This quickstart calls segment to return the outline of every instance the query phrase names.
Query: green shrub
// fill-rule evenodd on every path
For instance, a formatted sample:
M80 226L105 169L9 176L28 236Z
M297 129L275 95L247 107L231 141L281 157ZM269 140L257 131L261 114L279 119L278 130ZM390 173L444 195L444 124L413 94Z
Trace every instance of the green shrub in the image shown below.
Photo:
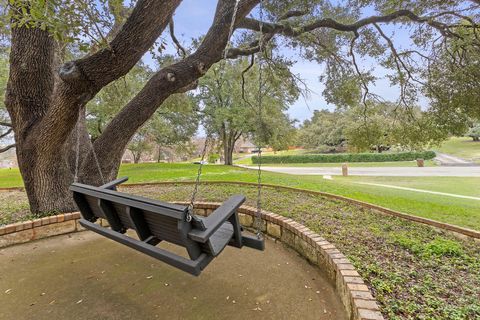
M276 156L262 156L262 163L268 164L279 163L331 163L354 162L379 162L402 161L411 161L419 159L429 160L435 158L435 152L431 151L425 151L423 152L411 152L389 153L360 153L356 154L352 153L330 154L308 154ZM254 164L258 163L258 157L253 155L252 160Z
M436 238L426 243L420 241L411 235L401 234L392 234L393 242L403 248L408 250L414 254L425 258L438 257L443 256L458 257L463 255L463 249L459 243L448 239Z
M461 256L463 253L462 247L459 243L446 239L436 238L425 245L424 250L424 254L428 256Z

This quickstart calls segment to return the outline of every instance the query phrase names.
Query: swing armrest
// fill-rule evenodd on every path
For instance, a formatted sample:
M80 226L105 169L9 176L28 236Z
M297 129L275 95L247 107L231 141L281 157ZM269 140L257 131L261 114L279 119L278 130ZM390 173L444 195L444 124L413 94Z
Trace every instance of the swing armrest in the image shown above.
M107 183L99 187L103 189L116 190L116 187L121 184L125 182L130 178L126 177L122 177Z
M198 242L205 243L212 235L216 231L232 216L243 203L245 201L245 197L242 195L236 195L231 197L226 201L222 205L212 212L212 214L202 220L206 230L192 229L188 234L189 238L193 240Z

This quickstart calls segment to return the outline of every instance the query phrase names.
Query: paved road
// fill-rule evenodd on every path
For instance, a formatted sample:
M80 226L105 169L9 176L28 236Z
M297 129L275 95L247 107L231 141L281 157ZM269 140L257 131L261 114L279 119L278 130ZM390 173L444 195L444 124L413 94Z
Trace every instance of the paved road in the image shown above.
M421 168L417 167L349 167L349 175L370 176L411 176L415 177L428 176L475 177L480 177L480 166L463 167L451 166L453 167L441 166L436 167L425 167ZM341 168L331 167L273 167L263 166L262 169L266 171L299 175L341 175Z

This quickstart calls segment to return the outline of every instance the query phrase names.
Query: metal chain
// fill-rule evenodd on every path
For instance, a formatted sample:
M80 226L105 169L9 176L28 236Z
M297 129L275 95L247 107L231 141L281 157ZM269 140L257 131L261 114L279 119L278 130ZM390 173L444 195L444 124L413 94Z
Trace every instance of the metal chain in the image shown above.
M258 158L257 181L257 199L255 219L254 223L256 230L256 234L259 239L262 237L262 221L261 217L262 205L262 159L261 140L259 140L257 148L258 152ZM262 61L263 60L259 59L259 76L258 74L259 81L258 104L258 132L260 133L263 127L263 121L262 117L263 109L263 102L262 98L263 92L263 81L262 77L263 67ZM260 0L259 19L259 30L260 34L259 45L259 55L262 55L263 51L263 0Z
M224 48L224 53L223 57L224 63L227 59L228 55L228 49L229 49L231 44L230 41L231 36L233 35L235 24L237 14L240 0L236 0L232 17L232 20L230 25L229 32L225 49Z
M200 179L202 172L204 161L208 147L210 136L209 138L209 134L207 134L204 145L201 155L201 158L197 173L196 180L194 185L194 189L192 193L190 204L189 204L186 217L186 221L189 222L192 220L192 216L194 212L194 205L197 193L198 193L198 188L200 183Z
M96 165L97 169L102 181L102 184L105 184L106 182L103 175L100 165L97 155L95 151L95 149L91 140L92 139L89 139L91 148Z
M75 153L76 151L75 165L74 182L77 183L78 181L78 175L79 163L79 159L80 139L80 127L79 122L77 119L76 128L76 144ZM81 115L81 109L79 112L79 118Z
M79 165L80 151L80 136L81 132L80 128L80 124L79 120L82 115L82 108L80 108L78 118L76 125L76 143L75 154L76 152L75 159L75 164L74 183L78 182ZM98 158L93 145L92 141L89 138L90 142L90 145L91 149L96 165L97 169L102 181L102 185L106 183L100 166Z
M198 188L200 183L200 179L202 172L202 170L207 149L210 138L210 135L207 131L204 147L202 151L201 158L194 186L194 189L192 193L190 204L189 204L186 216L186 221L189 222L192 220L192 216L194 213L194 203L198 192ZM235 22L238 10L240 0L236 0L232 16L232 20L230 26L226 45L224 51L223 58L223 62L220 66L221 70L220 71L220 76L223 77L223 71L225 67L227 56L228 58L228 50L230 47L230 39L234 32Z

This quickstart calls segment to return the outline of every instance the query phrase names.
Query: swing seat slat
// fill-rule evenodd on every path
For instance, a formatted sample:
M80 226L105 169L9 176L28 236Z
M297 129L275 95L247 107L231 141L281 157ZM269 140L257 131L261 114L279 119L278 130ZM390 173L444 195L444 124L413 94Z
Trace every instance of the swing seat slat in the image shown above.
M246 246L261 250L264 248L264 240L242 234L237 211L246 198L240 195L232 196L218 208L208 217L193 216L191 221L187 221L188 207L145 198L116 191L116 186L127 180L127 178L121 178L98 187L77 183L72 184L70 189L73 193L73 197L82 215L80 222L82 226L99 234L148 255L193 275L199 275L204 268L229 245L239 248ZM155 246L162 241L166 241L184 247L188 254L189 259ZM106 219L111 227L103 227L94 222L99 218ZM130 228L136 232L138 239L132 238L124 233Z

